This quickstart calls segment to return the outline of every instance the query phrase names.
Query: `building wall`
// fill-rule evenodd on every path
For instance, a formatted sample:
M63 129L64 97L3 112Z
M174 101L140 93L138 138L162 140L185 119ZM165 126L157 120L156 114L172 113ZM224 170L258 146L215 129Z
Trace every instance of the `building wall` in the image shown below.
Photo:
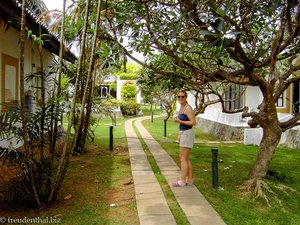
M18 90L16 99L20 101L20 90L19 92L20 76L19 72L20 70L19 66L20 60L20 47L19 43L20 37L19 32L13 28L9 28L6 32L5 30L4 23L0 23L0 112L6 109L2 106L4 94L4 86L6 86L5 82L4 84L4 76L8 70L10 72L7 74L12 74L16 73L17 81L15 90ZM32 46L31 40L27 39L25 43L25 48L24 71L25 75L26 75L32 72L37 72L41 67L41 62L39 54L37 48ZM46 50L43 50L43 63L44 69L48 69L52 62L53 54ZM4 140L0 141L0 145L7 148L10 143ZM22 144L12 139L9 141L13 143L13 147L17 147L17 144L20 145ZM26 83L26 91L31 89L31 85L37 86L32 83ZM8 65L13 62L14 66ZM17 73L15 69L13 68L17 68ZM5 79L9 78L7 75Z
M220 140L227 141L242 141L244 138L244 128L242 127L236 127L226 124L206 119L200 118L202 117L197 117L196 120L196 127L202 131L206 132L218 137Z
M222 112L220 103L209 106L204 113L197 116L197 120L196 127L206 132L219 137L222 140L243 140L245 145L259 145L262 138L262 128L250 128L247 123L250 118L242 118L241 113L230 114ZM257 106L262 102L263 98L261 93L258 87L253 87L249 86L246 90L244 100L245 105L249 107L249 111L256 112L258 111ZM289 147L300 149L300 143L297 138L300 134L300 128L294 128L283 133L280 142L281 145L285 145ZM285 121L291 118L291 107L290 99L292 99L290 88L285 92L286 101L283 107L278 108L278 116L280 121ZM192 95L189 95L188 101L192 107L194 100Z
M6 32L5 30L4 23L0 23L0 65L2 65L3 59L2 60L3 54L16 59L19 67L20 59L20 48L19 41L20 36L18 31L13 28L9 28ZM41 62L39 54L37 48L32 45L31 39L27 39L25 43L25 52L24 71L26 75L32 72L37 72L41 67ZM44 69L48 69L51 64L53 57L52 53L46 50L43 50L43 63ZM3 94L2 85L2 79L0 80L0 89L1 87L0 95L0 99L2 99L2 92ZM26 89L28 90L32 84L28 83L30 84L26 84ZM0 72L2 78L4 72L2 68ZM18 99L20 99L20 93L18 93ZM0 107L1 110L1 104Z
M249 107L249 111L258 111L257 106L262 102L263 98L263 97L258 87L248 86L246 90L244 99L245 99L244 105Z

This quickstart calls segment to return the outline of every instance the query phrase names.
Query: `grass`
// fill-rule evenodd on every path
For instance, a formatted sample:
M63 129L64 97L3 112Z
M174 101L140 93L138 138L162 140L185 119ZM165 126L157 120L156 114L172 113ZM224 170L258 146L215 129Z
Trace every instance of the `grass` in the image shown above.
M15 218L47 218L54 218L54 216L60 219L59 224L66 225L127 225L139 225L135 199L134 187L131 181L131 171L124 126L125 119L117 119L117 126L114 127L114 148L112 153L109 149L109 128L112 123L110 119L101 119L95 131L95 141L87 143L87 150L83 155L71 157L71 161L57 201L50 207L41 210L37 210L21 206L15 206L3 211L1 210L0 216Z
M89 152L83 156L79 156L78 159L73 159L73 162L79 160L79 164L73 163L68 172L69 179L66 180L66 186L72 189L76 183L82 184L82 191L76 199L77 210L72 209L73 213L68 211L68 217L64 218L63 224L110 224L125 225L138 224L138 218L136 208L134 190L133 184L130 184L131 174L129 157L127 149L127 142L125 136L125 131L124 127L125 119L117 119L116 125L113 129L114 142L113 153L109 149L109 131L112 124L111 119L100 119L95 130L95 140L93 143L89 142L88 145ZM111 207L111 204L115 204L115 207ZM85 167L87 171L84 173Z
M216 141L217 139L201 132L196 129L196 142L203 143L195 145L192 151L191 156L193 167L194 183L221 216L228 225L293 225L300 224L300 217L299 213L300 209L300 194L289 191L285 193L276 189L275 185L280 183L293 188L300 193L300 173L299 169L300 165L300 151L293 149L278 147L270 166L270 170L275 174L267 181L277 195L268 194L271 204L271 208L263 201L254 199L253 195L243 193L239 188L247 178L248 173L256 158L258 147L254 146L245 146L241 144L229 144L219 143L210 144L209 141ZM179 165L178 156L178 146L173 142L177 139L178 125L170 120L167 124L167 138L163 137L163 119L155 119L153 123L149 120L144 121L144 125L154 137ZM211 180L211 148L218 147L218 158L223 160L223 163L219 163L219 190L212 189ZM282 201L280 205L276 199Z
M117 119L117 126L113 127L114 135L114 149L112 153L109 149L109 128L112 124L111 119L100 119L95 129L95 142L87 142L87 152L80 156L73 156L57 202L50 207L39 211L27 208L25 206L15 207L5 211L1 211L0 216L15 218L34 218L39 217L43 218L56 216L61 219L59 224L68 225L103 224L116 225L135 225L139 224L135 200L134 187L130 181L131 177L130 163L127 148L124 125L126 119ZM272 207L268 207L264 201L254 200L253 196L240 191L239 187L247 178L247 174L256 158L258 148L254 146L245 146L241 144L210 144L210 141L218 141L217 138L195 129L197 143L193 149L191 156L194 172L194 182L197 187L217 211L228 225L293 225L300 224L300 195L290 191L286 194L275 189L274 185L280 183L291 187L300 192L300 151L286 148L277 148L270 166L273 176L268 180L268 184L272 186L281 202L280 206L273 195L269 195ZM163 119L155 118L152 124L151 119L142 122L152 135L179 165L178 156L178 145L174 142L177 137L178 125L171 120L167 124L167 137L164 138ZM159 170L153 157L146 148L147 156L160 183L172 212L180 225L189 224L174 198L173 194ZM219 190L212 189L211 180L211 150L214 146L218 148L219 152L218 158L223 160L223 163L219 163ZM143 108L144 115L151 115L151 111ZM154 115L160 115L160 109L154 109ZM71 199L64 199L67 195ZM110 206L115 203L115 207Z
M153 112L153 116L159 115L163 114L162 113L161 109L156 106L153 106L151 111L150 107L147 105L141 105L142 113L143 111L143 116L151 116Z

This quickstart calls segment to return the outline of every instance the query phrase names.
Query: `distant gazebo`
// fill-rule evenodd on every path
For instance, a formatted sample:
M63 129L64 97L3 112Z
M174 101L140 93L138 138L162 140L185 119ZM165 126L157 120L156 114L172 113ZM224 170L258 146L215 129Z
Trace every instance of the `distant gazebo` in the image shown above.
M141 93L137 86L137 81L135 80L121 80L119 76L117 78L111 74L101 78L101 79L98 83L99 90L98 88L98 94L100 98L106 98L110 95L114 97L118 100L122 100L122 96L121 91L123 86L128 83L132 83L135 84L137 93L135 101L139 104L141 103ZM116 93L114 93L112 92L110 87L115 81L117 85L117 88ZM113 112L120 117L122 115L120 107L117 107Z
M116 95L117 100L122 100L121 92L123 85L127 84L128 83L133 83L135 84L137 93L136 98L136 103L140 104L141 102L141 93L137 86L137 81L135 80L121 80L119 76L117 78L117 97Z

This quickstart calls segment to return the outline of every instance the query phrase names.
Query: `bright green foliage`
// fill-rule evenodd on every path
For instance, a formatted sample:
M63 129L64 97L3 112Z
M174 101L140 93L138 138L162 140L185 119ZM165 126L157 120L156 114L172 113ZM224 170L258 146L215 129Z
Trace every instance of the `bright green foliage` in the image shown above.
M115 82L110 85L110 90L116 92L117 90L117 83Z
M129 63L125 65L127 66L126 67L122 66L121 69L117 72L113 74L116 76L120 76L120 79L123 80L135 80L139 74L141 69L141 66L138 64L133 63Z
M102 99L101 102L101 106L108 109L112 109L118 106L119 105L118 101L114 98L104 98L106 99Z
M120 105L121 105L121 111L124 116L128 116L137 115L139 112L141 108L140 109L140 104L137 103L133 101L122 101Z
M68 77L65 75L63 75L61 79L61 86L62 96L66 96L67 97L69 94L69 89L68 91L70 81L69 77ZM66 100L68 99L64 99Z
M136 85L135 84L130 82L131 83L126 83L122 86L121 93L122 99L125 101L134 101L137 93L136 89Z

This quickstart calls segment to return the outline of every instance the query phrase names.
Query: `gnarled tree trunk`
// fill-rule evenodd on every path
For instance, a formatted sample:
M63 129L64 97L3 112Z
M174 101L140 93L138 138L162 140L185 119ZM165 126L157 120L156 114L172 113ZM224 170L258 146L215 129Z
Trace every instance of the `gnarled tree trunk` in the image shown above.
M266 176L270 163L275 152L275 150L280 140L281 134L282 133L280 128L275 121L274 124L270 124L267 128L263 128L263 135L259 148L259 150L257 158L252 168L249 173L248 178L249 180L256 179L262 179Z
M282 130L280 127L275 104L272 99L271 94L267 94L263 103L259 107L260 111L253 117L251 124L256 124L260 125L263 129L263 135L262 139L260 143L259 150L256 160L248 175L248 179L245 183L246 190L254 190L258 198L259 197L264 196L262 189L266 184L263 181L267 174L267 172L276 148L281 138Z

